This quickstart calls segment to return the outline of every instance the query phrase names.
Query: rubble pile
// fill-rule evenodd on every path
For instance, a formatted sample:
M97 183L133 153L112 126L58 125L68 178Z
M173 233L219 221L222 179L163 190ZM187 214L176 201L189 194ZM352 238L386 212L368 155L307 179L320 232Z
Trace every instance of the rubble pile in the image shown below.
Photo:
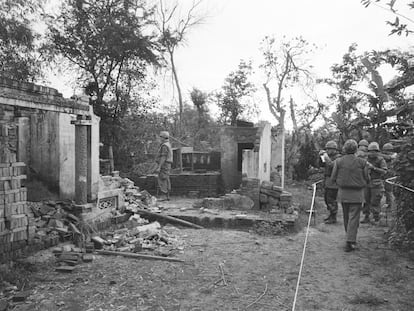
M82 233L81 220L72 213L73 209L73 204L68 201L47 201L45 202L28 202L34 220L34 224L36 229L33 237L38 240L43 241L46 247L49 247L58 244L59 241L65 241L72 240L79 243L82 239Z
M55 271L63 273L71 273L75 268L78 264L92 262L94 258L91 253L93 249L89 248L83 249L70 244L67 244L60 247L56 247L52 249L52 251L56 258L56 266Z
M274 185L272 182L262 181L260 188L260 201L261 209L268 210L274 210L286 213L291 206L292 200L292 194L284 190L279 186Z
M170 256L182 251L184 248L183 241L162 228L159 222L147 223L149 222L138 215L131 216L131 221L140 224L131 228L123 228L112 231L102 233L91 238L94 248L106 250L110 251L140 253L150 253L159 256Z

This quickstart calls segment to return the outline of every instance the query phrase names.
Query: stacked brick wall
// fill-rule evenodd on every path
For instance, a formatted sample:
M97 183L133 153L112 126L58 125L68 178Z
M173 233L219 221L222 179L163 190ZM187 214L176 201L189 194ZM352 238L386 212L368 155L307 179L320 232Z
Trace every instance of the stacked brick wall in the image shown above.
M26 248L28 241L34 240L35 228L33 221L33 215L27 205L27 189L22 185L27 175L24 175L25 164L16 160L17 130L16 126L3 120L1 125L0 138L0 262L2 262L18 257L22 249Z
M217 173L195 174L187 174L174 174L170 175L171 185L172 189L170 194L179 196L182 195L186 195L197 194L198 197L215 197L223 193L223 188L221 178L221 174ZM157 193L157 176L153 175L146 175L148 176L137 177L129 176L141 190L146 190L155 196Z

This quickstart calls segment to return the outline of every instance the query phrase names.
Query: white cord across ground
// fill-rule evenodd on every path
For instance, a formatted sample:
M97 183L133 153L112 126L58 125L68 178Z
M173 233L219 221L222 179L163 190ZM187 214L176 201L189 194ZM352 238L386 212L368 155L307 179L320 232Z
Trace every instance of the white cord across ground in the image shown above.
M309 216L308 221L305 238L302 254L301 262L298 277L297 282L294 299L292 309L292 311L296 310L295 309L297 298L300 282L303 267L306 249L309 232L310 225L312 216L313 216L313 210L315 202L316 192L316 185L324 180L320 180L312 184L313 188L313 192L312 199L311 207L309 211Z
M385 180L388 183L394 186L397 186L401 188L411 192L414 193L414 189L413 189L403 186L402 185L391 181L392 180L394 180L398 178L398 176L394 176L396 177L392 177Z

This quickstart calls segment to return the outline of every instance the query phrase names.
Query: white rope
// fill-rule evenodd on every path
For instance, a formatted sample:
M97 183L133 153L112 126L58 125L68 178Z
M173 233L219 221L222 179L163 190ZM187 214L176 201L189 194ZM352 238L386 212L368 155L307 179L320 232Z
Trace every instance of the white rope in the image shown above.
M414 193L414 189L409 188L397 183L390 181L393 180L394 180L399 177L398 176L392 177L385 180L387 184L388 183L391 184L391 185L400 187L401 188L411 192Z
M324 180L320 180L312 184L313 188L313 193L311 206L309 214L308 222L306 232L304 244L303 248L301 262L298 277L297 282L294 299L292 309L292 311L296 310L295 309L297 298L299 287L302 272L304 261L305 256L306 248L311 220L313 213L313 209L315 201L316 191L316 185Z

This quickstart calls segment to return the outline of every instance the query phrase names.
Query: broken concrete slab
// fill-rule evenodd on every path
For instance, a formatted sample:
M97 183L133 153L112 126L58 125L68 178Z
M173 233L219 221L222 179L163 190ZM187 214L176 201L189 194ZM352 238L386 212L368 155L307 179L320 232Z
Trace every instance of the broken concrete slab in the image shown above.
M242 195L235 193L230 193L225 195L218 198L205 198L196 202L193 207L203 207L209 209L234 210L250 210L254 208L254 203L252 199L247 196Z

